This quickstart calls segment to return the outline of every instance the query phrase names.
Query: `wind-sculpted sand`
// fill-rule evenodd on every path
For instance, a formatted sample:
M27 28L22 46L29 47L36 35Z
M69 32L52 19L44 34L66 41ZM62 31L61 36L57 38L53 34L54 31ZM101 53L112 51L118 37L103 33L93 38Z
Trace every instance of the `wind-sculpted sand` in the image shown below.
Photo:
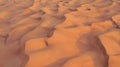
M120 0L0 0L0 67L120 67L120 8L119 10L120 4Z

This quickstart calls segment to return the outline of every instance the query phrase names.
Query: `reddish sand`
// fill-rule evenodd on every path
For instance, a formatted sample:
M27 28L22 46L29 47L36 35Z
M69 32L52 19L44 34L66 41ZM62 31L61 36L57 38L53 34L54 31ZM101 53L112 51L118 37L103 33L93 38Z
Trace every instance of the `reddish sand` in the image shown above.
M119 10L120 4L120 0L0 0L0 67L120 67L120 8Z

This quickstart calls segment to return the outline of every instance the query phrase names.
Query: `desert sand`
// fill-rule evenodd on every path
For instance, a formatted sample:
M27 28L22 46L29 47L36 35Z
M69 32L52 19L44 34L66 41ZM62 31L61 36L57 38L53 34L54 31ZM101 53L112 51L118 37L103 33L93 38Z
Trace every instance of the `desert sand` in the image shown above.
M0 67L120 67L120 8L120 0L0 0Z

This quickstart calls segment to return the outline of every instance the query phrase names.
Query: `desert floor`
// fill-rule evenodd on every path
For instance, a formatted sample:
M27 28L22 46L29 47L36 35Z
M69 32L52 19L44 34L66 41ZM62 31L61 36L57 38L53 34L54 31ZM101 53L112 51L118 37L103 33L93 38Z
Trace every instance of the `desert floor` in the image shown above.
M120 67L120 0L0 0L0 67Z

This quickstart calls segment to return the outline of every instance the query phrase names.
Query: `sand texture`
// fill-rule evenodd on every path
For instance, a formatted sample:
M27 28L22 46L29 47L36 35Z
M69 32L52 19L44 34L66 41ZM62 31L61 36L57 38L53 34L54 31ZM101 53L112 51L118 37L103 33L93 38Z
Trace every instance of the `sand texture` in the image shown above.
M0 0L0 67L120 67L120 0Z

